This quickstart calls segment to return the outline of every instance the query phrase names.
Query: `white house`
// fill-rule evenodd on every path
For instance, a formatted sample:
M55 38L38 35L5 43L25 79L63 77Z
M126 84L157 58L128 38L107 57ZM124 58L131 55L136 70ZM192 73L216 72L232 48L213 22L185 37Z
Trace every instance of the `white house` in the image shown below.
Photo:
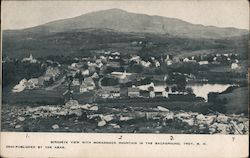
M168 66L173 64L172 60L167 60L166 63Z
M149 67L151 64L149 61L147 62L143 60L140 62L142 66L147 67Z
M83 77L84 76L88 76L90 73L88 69L83 71L82 72Z
M88 90L88 88L86 84L84 83L83 82L80 86L80 91L79 89L80 93L82 93L89 91Z
M210 63L207 61L201 61L197 63L199 63L199 65L205 65Z
M33 58L32 54L29 54L31 55L27 58L23 58L22 61L22 62L26 62L35 63L37 62L37 60Z
M127 73L126 71L122 72L112 72L111 74L112 76L120 79L124 79L128 76L133 75L131 73Z
M236 63L232 63L231 65L231 69L239 69L241 67Z
M38 82L39 84L38 78L33 78L29 79L26 83L26 88L31 89L33 89L38 87Z
M188 58L184 58L183 61L184 62L189 62L189 59Z
M74 78L72 82L72 85L75 86L79 86L80 84L80 83L79 79L75 78Z
M27 81L26 79L23 79L19 82L20 83L13 87L15 88L11 89L13 90L11 91L15 93L23 91L26 87L26 85L24 85L28 82Z
M155 65L156 67L160 67L160 65L161 65L159 61L155 61Z

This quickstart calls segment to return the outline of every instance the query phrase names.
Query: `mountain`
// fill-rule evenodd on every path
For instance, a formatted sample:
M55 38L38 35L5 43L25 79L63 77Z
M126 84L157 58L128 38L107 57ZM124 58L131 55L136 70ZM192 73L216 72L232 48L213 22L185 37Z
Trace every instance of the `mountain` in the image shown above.
M141 53L153 55L165 53L176 53L180 52L201 50L218 49L225 51L230 50L236 51L241 54L247 54L248 42L248 31L234 28L221 28L210 26L195 25L178 19L169 18L157 16L152 16L141 14L130 13L119 9L112 9L108 10L100 11L85 14L78 17L51 22L35 27L19 30L7 30L3 31L3 38L2 46L3 56L19 58L27 57L31 52L34 57L42 57L60 55L68 56L69 55L86 55L104 50L118 51L125 54L128 53ZM135 42L139 42L140 40L143 44L142 45L132 44Z
M232 28L220 28L212 26L195 25L178 19L158 16L148 16L150 15L132 13L119 9L110 9L108 10L98 11L85 14L77 17L50 22L36 27L21 30L27 32L62 32L80 29L94 28L97 29L110 29L115 30L119 32L125 32L146 33L165 34L169 34L175 36L194 38L211 38L216 39L236 36L240 36L248 33L248 31L240 29Z

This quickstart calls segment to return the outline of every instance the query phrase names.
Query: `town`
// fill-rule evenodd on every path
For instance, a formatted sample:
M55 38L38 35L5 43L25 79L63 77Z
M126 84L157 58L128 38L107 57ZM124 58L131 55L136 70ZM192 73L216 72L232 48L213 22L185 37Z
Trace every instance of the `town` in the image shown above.
M48 122L55 122L51 125L51 130L89 132L100 132L104 131L117 132L158 132L205 133L216 133L239 134L248 133L247 104L247 99L246 94L247 89L246 60L235 52L225 53L204 54L188 55L184 56L169 54L157 56L145 56L138 54L123 54L117 51L103 50L88 57L53 56L45 58L34 58L31 53L28 57L20 59L11 59L6 56L3 60L3 65L10 63L14 63L24 65L29 68L36 67L29 76L17 79L15 84L9 84L6 89L10 88L8 95L3 95L3 104L25 105L25 107L19 106L18 112L6 106L9 115L14 113L18 113L13 122L9 124L2 124L8 128L14 128L16 130L38 131L43 130L48 130L48 126L43 129L29 129L28 125L38 118L43 119L52 119ZM240 105L236 105L230 97L236 93L242 94ZM55 118L66 117L67 127L62 128ZM154 131L142 126L143 122L147 126L155 126L158 130ZM26 125L19 125L18 122L26 122ZM90 127L82 129L78 126L85 126Z
M161 56L160 58L152 57L143 58L137 55L133 55L121 56L119 52L105 51L99 55L92 58L73 58L72 64L61 64L57 61L47 60L42 64L31 56L27 58L23 58L21 62L36 63L40 63L45 70L44 74L35 78L21 79L18 84L13 87L12 92L15 93L21 92L24 90L38 89L51 90L59 88L65 90L63 94L66 99L73 99L73 95L76 99L78 95L83 95L86 93L93 93L93 99L104 98L150 98L161 97L168 98L171 96L193 94L193 89L187 85L190 83L209 83L209 78L201 73L208 70L208 67L216 67L218 70L218 66L222 65L234 74L241 74L245 65L241 66L237 54L221 54L209 55L191 56L183 58L181 57L171 55ZM244 84L244 82L236 80L224 81L226 84L235 85ZM221 76L221 80L217 79L219 83L223 83L223 79ZM205 95L203 99L208 99Z

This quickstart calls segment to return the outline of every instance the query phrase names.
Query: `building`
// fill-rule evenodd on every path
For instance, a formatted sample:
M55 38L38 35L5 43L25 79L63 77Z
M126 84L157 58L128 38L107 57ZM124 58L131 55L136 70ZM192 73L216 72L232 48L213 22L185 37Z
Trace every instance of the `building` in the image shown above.
M197 63L199 63L199 65L206 65L210 63L207 61L201 61Z
M128 96L132 98L139 97L140 97L140 89L136 87L129 87L128 90Z
M108 67L119 68L121 67L119 66L121 66L119 62L111 61L109 61L106 66Z
M84 79L83 84L85 84L86 85L88 90L93 90L95 88L95 84L93 79L90 77L88 77Z
M59 78L60 72L60 71L57 67L53 67L49 66L46 71L45 74L45 76L49 76L53 78L54 82L58 76Z
M168 60L166 61L165 61L168 66L173 64L172 60Z
M188 58L184 58L183 61L184 62L189 62L189 59Z
M35 63L37 62L37 60L33 58L32 54L29 54L31 55L27 58L23 58L22 61L22 62L26 62Z
M83 71L82 70L82 75L85 76L89 76L90 72L88 69Z
M79 86L80 84L80 82L78 78L74 78L72 82L72 86Z
M148 60L147 62L143 60L140 62L142 66L146 67L150 67L151 64Z
M84 83L81 84L79 89L80 93L83 93L88 91L88 88L86 84Z
M176 56L174 57L173 58L173 62L180 62L180 58Z
M133 75L131 73L127 73L126 71L124 72L112 72L111 74L112 76L120 79L124 79L128 76Z
M118 87L114 87L108 86L107 87L103 87L102 91L103 90L102 94L101 92L101 97L104 98L116 98L121 96L120 91L122 90Z
M38 78L33 78L29 79L26 83L26 87L27 89L31 89L38 88L39 84L37 83L39 83Z
M154 89L155 97L167 97L167 95L166 88L163 86L155 86Z
M149 98L150 96L150 92L146 90L140 90L140 96L145 98Z
M98 79L99 77L99 75L95 72L91 77L94 79Z
M235 70L236 69L240 69L240 66L236 63L232 63L231 65L231 69Z
M27 81L25 78L23 79L18 83L20 84L17 84L17 85L13 87L12 92L16 93L19 92L23 91L26 87L26 85L24 85L28 82Z
M161 65L159 61L155 61L155 67L160 67L160 65Z
M114 89L110 90L111 96L115 97L113 98L120 97L120 88L112 88Z
M130 61L133 61L137 63L141 63L139 62L141 61L140 56L134 56L130 58Z

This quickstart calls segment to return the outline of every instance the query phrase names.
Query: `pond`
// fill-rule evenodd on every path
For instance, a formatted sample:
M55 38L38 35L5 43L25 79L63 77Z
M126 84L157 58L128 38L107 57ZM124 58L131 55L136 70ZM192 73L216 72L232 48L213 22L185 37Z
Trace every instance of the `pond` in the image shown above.
M207 102L208 98L208 93L212 92L216 92L220 93L224 91L229 87L233 85L227 84L193 84L185 86L193 89L193 93L198 97L201 97L204 98Z
M197 97L201 97L205 99L207 102L208 98L208 94L211 92L216 92L220 93L224 91L229 87L233 85L229 84L201 84L196 83L192 84L189 84L185 87L188 88L192 88L193 92ZM151 84L138 86L139 89L142 90L149 90L147 89L151 86L155 88L153 89L156 91L165 91L165 88L168 87L169 87L169 91L165 93L168 94L184 94L180 92L172 92L172 87L177 85L170 85L164 84L155 86L152 82Z

